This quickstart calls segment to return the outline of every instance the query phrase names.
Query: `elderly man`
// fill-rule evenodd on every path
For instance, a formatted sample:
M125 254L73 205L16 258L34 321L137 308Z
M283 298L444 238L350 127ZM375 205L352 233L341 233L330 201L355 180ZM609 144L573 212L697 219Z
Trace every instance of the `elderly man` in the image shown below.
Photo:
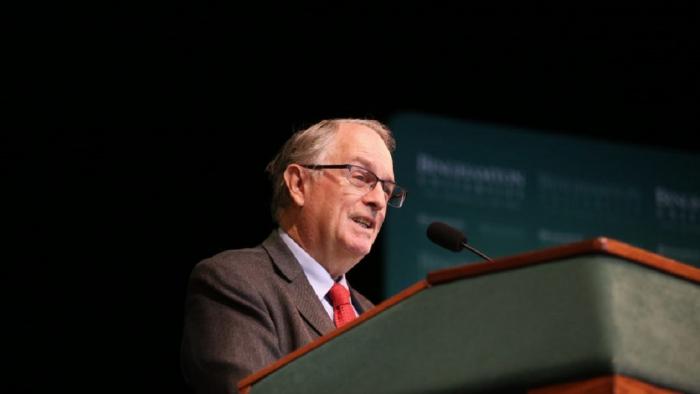
M279 226L256 248L225 251L197 264L190 277L186 305L182 350L182 363L186 380L198 393L233 393L240 379L354 318L373 306L369 300L348 286L345 274L369 252L385 219L387 206L402 207L406 192L395 183L392 158L395 142L388 128L376 121L359 119L335 119L322 121L293 135L267 167L273 186L272 212Z

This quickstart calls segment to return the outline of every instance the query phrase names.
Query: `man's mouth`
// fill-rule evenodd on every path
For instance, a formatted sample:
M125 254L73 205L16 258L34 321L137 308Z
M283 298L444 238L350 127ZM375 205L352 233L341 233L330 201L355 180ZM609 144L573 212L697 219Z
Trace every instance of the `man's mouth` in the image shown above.
M357 223L363 227L367 229L372 229L374 226L374 221L368 218L359 216L355 216L357 217L352 217L352 220Z

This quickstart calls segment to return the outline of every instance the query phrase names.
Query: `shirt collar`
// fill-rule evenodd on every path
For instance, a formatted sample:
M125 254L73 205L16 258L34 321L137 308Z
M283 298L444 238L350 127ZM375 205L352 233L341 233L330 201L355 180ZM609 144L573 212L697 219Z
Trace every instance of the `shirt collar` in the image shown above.
M278 229L281 240L286 244L301 266L304 273L319 299L324 299L331 288L334 285L335 281L324 267L313 258L288 235L282 228ZM338 282L348 289L348 285L344 274Z

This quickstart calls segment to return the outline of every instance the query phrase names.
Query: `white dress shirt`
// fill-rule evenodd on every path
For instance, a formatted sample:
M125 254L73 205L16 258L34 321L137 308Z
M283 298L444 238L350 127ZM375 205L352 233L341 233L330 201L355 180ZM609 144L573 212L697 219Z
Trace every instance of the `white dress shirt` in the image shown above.
M279 228L279 234L284 243L288 246L292 253L300 264L307 279L332 321L333 318L333 308L327 295L331 288L336 282L325 268L312 257L302 248L283 230ZM349 288L344 274L338 282L346 288ZM358 315L356 309L355 314Z

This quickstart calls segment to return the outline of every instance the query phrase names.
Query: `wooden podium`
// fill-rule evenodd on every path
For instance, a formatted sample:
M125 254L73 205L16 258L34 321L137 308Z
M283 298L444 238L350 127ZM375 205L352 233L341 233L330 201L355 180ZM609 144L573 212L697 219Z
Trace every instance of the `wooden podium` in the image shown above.
M700 392L700 270L611 239L598 238L592 240L500 259L493 263L473 264L430 273L427 278L384 302L351 323L315 341L241 381L239 387L243 393L501 393L505 392L562 393L603 393Z

